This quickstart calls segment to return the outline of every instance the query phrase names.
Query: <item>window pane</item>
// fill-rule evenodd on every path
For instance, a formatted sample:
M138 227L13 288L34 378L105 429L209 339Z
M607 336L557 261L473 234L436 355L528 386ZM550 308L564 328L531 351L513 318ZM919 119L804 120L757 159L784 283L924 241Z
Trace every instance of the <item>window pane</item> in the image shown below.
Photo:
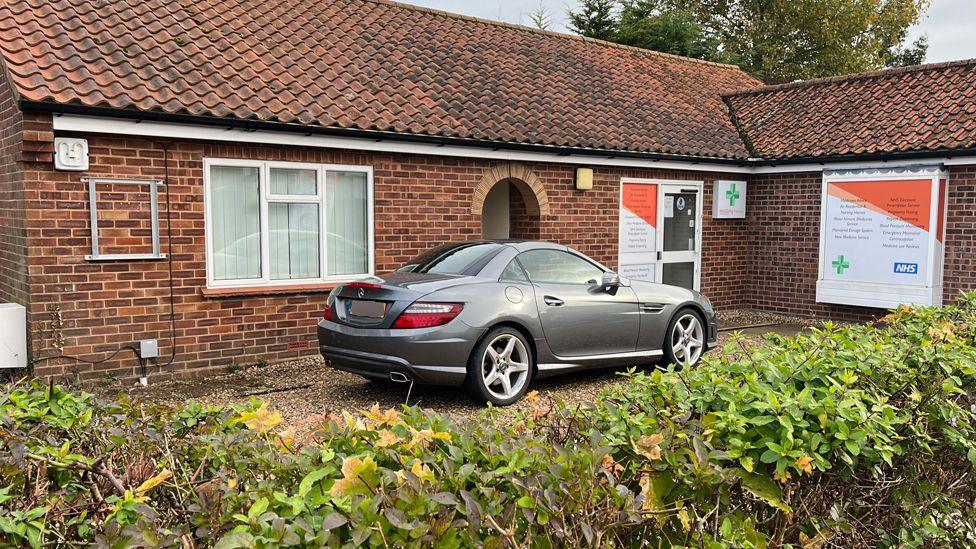
M665 203L663 251L692 251L696 249L695 240L697 235L695 224L697 216L697 193L665 193Z
M319 213L319 206L315 204L287 203L268 203L269 229L269 255L271 279L278 280L320 278Z
M458 243L439 246L428 251L416 257L398 270L402 272L408 272L461 275L477 275L491 258L503 248L501 244L486 242L482 243Z
M328 275L362 274L368 272L367 259L367 182L365 173L329 171L326 176L327 240Z
M252 167L212 166L210 174L211 227L213 254L211 261L214 280L256 279L261 277L260 196L259 168Z
M529 282L523 270L516 260L513 259L507 266L500 276L500 280L507 281L512 281Z
M271 194L282 195L316 195L316 170L312 169L296 169L272 168L270 171L270 190Z
M518 258L531 281L535 283L584 284L591 284L599 282L602 277L603 271L593 264L575 255L557 250L536 250L522 253Z

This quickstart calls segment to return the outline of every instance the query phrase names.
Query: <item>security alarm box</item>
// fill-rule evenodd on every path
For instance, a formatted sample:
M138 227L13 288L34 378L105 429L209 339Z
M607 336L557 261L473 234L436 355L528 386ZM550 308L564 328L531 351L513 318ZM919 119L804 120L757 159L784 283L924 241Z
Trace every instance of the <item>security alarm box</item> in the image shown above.
M26 368L28 360L27 342L26 308L16 303L0 303L0 368Z
M76 138L61 138L59 137L55 139L55 151L54 155L55 165L55 169L66 171L85 171L89 169L89 156L88 143L86 139Z

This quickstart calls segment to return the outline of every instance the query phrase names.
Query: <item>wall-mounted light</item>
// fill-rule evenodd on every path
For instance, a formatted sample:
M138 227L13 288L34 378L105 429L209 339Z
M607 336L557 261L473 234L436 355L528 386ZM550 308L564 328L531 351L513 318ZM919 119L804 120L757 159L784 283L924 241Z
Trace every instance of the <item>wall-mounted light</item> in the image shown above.
M584 191L593 189L593 169L589 168L577 168L575 172L575 186L576 190Z

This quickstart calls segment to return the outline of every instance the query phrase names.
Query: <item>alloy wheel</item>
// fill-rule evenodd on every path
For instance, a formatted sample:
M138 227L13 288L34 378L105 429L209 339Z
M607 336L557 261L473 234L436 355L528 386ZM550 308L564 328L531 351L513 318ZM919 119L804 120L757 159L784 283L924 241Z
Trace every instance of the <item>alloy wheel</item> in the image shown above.
M698 362L704 350L704 330L702 324L696 315L689 313L680 317L672 328L671 339L672 353L677 362L686 366L692 366Z
M527 382L529 375L529 355L523 342L513 334L502 334L493 339L486 348L482 361L482 376L485 388L493 396L502 400L510 399L519 393Z

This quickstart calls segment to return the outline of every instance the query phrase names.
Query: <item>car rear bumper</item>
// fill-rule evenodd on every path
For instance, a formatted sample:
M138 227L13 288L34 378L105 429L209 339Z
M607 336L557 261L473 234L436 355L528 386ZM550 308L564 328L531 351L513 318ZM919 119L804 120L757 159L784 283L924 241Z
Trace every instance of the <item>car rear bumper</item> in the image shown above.
M337 369L376 379L390 379L391 373L399 373L419 383L439 385L460 386L465 379L467 362L478 336L472 333L473 329L458 321L436 328L386 330L357 328L323 320L318 324L318 336L320 352L330 366Z

